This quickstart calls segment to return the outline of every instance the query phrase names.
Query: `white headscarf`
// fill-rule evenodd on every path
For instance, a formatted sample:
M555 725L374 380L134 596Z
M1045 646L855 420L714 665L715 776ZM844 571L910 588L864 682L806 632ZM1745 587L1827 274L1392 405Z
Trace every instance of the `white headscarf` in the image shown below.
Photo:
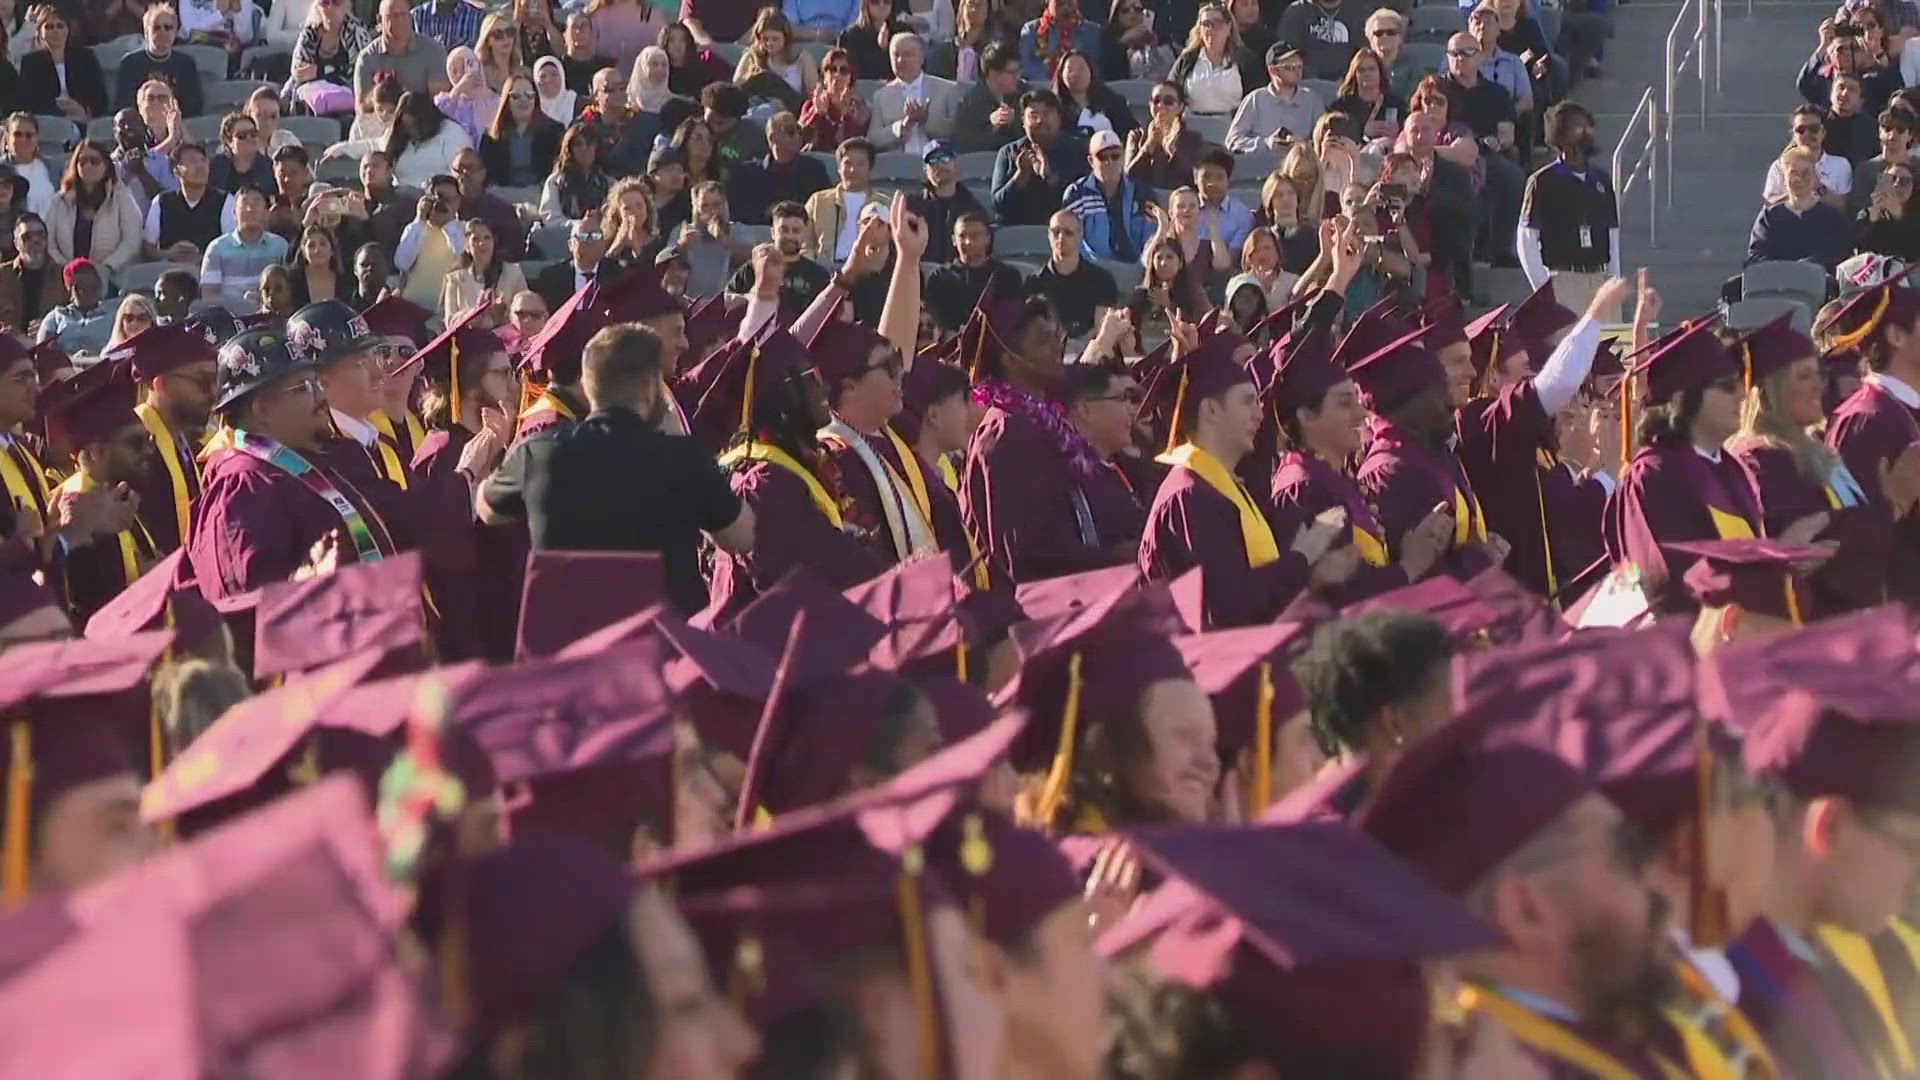
M565 87L565 72L559 60L551 55L539 58L534 65L534 81L542 112L563 125L572 124L575 113L576 93ZM543 66L551 66L561 77L562 90L557 95L547 96L539 90L540 82L538 77Z
M673 94L668 83L669 57L663 48L656 45L642 48L630 76L628 91L631 106L637 111L656 113ZM660 76L658 81L646 78L646 72L657 65Z

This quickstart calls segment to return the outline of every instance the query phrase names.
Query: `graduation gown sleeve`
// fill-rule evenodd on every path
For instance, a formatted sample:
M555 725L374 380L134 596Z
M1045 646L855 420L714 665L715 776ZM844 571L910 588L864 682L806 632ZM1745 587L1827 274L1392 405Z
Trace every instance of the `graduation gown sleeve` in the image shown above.
M204 490L192 523L187 555L195 580L210 600L245 592L291 577L307 560L314 545L329 534L342 533L337 555L341 562L357 562L358 554L346 539L344 523L331 505L297 478L239 451L230 451L209 464ZM338 488L360 512L384 554L396 552L381 521L373 517L367 499L345 478L336 478Z
M1688 613L1698 610L1683 582L1696 557L1666 550L1662 545L1682 541L1721 539L1702 488L1703 479L1718 481L1722 490L1711 494L1736 509L1750 504L1750 494L1743 471L1731 455L1723 453L1719 463L1711 464L1690 446L1658 446L1642 449L1634 458L1605 508L1603 530L1607 556L1614 565L1632 564L1639 570L1641 585L1657 613ZM1760 523L1751 521L1757 536Z
M1548 504L1546 468L1558 468L1554 427L1530 379L1512 383L1494 397L1474 401L1457 412L1458 458L1485 513L1487 528L1507 540L1511 549L1503 569L1543 597L1564 585L1558 552L1550 550L1560 539L1553 534Z
M1912 443L1920 440L1920 424L1905 406L1877 386L1867 382L1837 408L1827 429L1827 445L1836 451L1870 502L1892 515L1881 490L1880 469L1895 460ZM1886 588L1893 598L1920 602L1920 515L1911 514L1891 524L1895 557L1889 561Z
M463 429L430 431L417 449L411 465L415 476L414 501L429 526L424 532L421 550L427 581L439 614L434 633L439 656L446 663L480 658L500 662L511 661L528 543L524 522L495 526L481 524L473 515L471 487L457 469L458 460L472 433Z
M715 612L714 625L721 625L797 565L804 565L837 591L849 588L881 573L886 566L866 543L834 526L815 506L802 479L769 462L751 462L733 474L731 488L755 511L755 544L745 556L719 551L713 565L709 609Z
M992 561L997 578L1017 584L1115 565L1120 561L1111 550L1140 535L1099 535L1097 544L1087 543L1076 520L1075 495L1078 487L1068 461L1031 422L995 408L987 413L971 441L962 480L961 507L968 529Z
M1339 506L1348 506L1350 522L1360 520L1354 508L1366 509L1351 481L1329 468L1314 467L1295 453L1283 458L1271 479L1268 519L1278 543L1289 544L1299 531L1326 510ZM1363 561L1349 580L1325 591L1326 600L1337 608L1409 584L1406 572L1395 562L1379 567ZM1353 542L1351 526L1334 546L1347 546Z
M1789 448L1751 441L1730 451L1743 468L1769 536L1777 536L1795 521L1815 513L1831 513L1831 522L1818 539L1833 541L1840 546L1833 557L1809 577L1818 617L1880 603L1887 597L1890 560L1894 554L1893 523L1885 507L1877 501L1854 507L1833 508L1823 486L1805 474Z
M1154 580L1170 580L1197 566L1201 567L1206 629L1224 629L1270 622L1305 586L1309 577L1307 563L1297 552L1283 548L1279 560L1257 568L1249 566L1236 506L1186 468L1174 468L1162 484L1150 510L1138 560L1143 574Z

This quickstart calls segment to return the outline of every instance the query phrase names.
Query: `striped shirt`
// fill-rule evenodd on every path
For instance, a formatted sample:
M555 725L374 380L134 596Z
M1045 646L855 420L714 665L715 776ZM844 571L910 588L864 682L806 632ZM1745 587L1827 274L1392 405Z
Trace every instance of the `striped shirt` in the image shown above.
M264 232L252 242L245 241L237 230L219 236L208 245L202 263L200 282L210 299L225 295L237 297L247 287L256 284L260 274L267 266L285 261L289 246L284 238L272 232Z
M464 0L455 0L443 11L439 3L430 0L414 9L413 22L416 33L433 39L449 50L459 46L473 46L478 38L480 24L485 13L483 9Z

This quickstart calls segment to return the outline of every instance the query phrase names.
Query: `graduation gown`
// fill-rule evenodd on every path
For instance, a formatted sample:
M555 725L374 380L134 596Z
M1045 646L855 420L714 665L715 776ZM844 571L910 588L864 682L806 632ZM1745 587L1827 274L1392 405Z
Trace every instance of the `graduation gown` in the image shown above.
M237 449L222 452L206 464L205 488L194 514L187 548L194 579L209 599L221 599L290 578L306 561L315 543L332 533L346 531L343 519L331 504L299 477ZM401 550L370 498L315 455L307 458L359 512L382 555L390 556ZM354 545L343 537L337 555L342 563L359 561Z
M514 439L515 444L533 435L564 423L572 423L591 412L581 393L572 389L549 387L521 413Z
M1777 536L1795 521L1816 513L1829 512L1833 518L1819 539L1838 541L1837 554L1808 577L1815 610L1805 616L1810 619L1875 605L1888 599L1888 570L1895 553L1894 525L1884 505L1875 502L1842 508L1838 494L1804 473L1790 449L1764 442L1749 441L1730 450L1744 471L1750 491L1768 536Z
M1602 554L1598 538L1603 498L1584 498L1578 480L1559 462L1555 418L1546 411L1530 378L1511 384L1494 396L1475 400L1456 412L1458 458L1485 512L1487 528L1509 542L1511 550L1504 569L1543 598L1557 596Z
M1758 919L1726 953L1742 980L1738 1007L1770 1046L1785 1076L1831 1080L1877 1080L1882 1076L1871 1054L1884 1032L1861 990L1820 951L1817 963L1797 953L1768 918Z
M376 436L376 443L371 448L341 434L323 439L315 456L326 464L337 475L353 483L380 514L401 551L417 547L424 522L413 494L414 478L411 469L399 463L397 447ZM395 474L404 482L394 481Z
M383 410L377 410L367 418L382 437L392 443L399 452L399 461L410 468L428 434L420 418L409 408L398 421L388 417Z
M147 473L133 486L139 495L138 517L159 554L168 554L180 546L190 525L192 507L201 492L201 479L195 440L170 428L155 407L144 403L135 408L153 447L153 455Z
M53 566L44 565L38 545L13 534L13 507L28 506L37 511L47 529L56 527L50 510L53 500L46 470L32 449L20 437L0 437L0 478L6 489L8 512L0 522L7 531L8 539L0 548L0 571L32 573L37 570L47 570L46 584L57 591L64 587L64 575L57 573L61 557L55 552Z
M1355 477L1355 485L1370 504L1386 538L1390 559L1398 561L1406 536L1438 506L1451 507L1455 524L1454 545L1438 564L1443 571L1460 576L1477 573L1489 564L1479 548L1468 545L1486 539L1487 527L1483 507L1456 455L1439 453L1413 433L1377 415L1369 419L1369 441Z
M1336 541L1335 547L1357 544L1361 547L1361 565L1352 578L1327 592L1327 599L1335 608L1408 584L1406 573L1389 557L1383 527L1352 480L1316 456L1299 451L1284 453L1270 479L1269 516L1275 537L1289 539L1320 514L1335 507L1345 507L1349 524L1347 534Z
M68 547L63 562L66 600L75 624L81 627L98 610L141 576L160 557L137 514L133 526L110 536L96 536L87 544ZM55 490L77 492L89 490L93 486L81 473L76 473Z
M1886 506L1880 484L1881 465L1894 461L1912 443L1920 440L1920 418L1884 388L1866 380L1835 410L1827 429L1827 444L1837 452L1870 501ZM1920 601L1920 515L1911 514L1894 525L1899 556L1890 561L1887 587L1893 598L1913 602Z
M907 522L908 515L917 514L926 527L925 536L938 543L929 488L939 483L913 450L902 442L897 447L888 433L859 436L884 465L886 480L878 479L853 444L830 432L821 437L822 452L832 461L851 509L849 516L883 565L892 565L900 561L901 552L914 552L914 543ZM895 535L891 522L896 519L905 535ZM964 561L967 550L964 545L958 551Z
M1143 574L1153 580L1170 580L1197 566L1203 568L1202 585L1205 630L1225 629L1270 622L1307 586L1309 567L1304 558L1292 549L1279 549L1264 512L1231 472L1214 460L1213 465L1235 489L1258 524L1267 542L1275 548L1259 566L1242 523L1243 508L1201 473L1184 465L1175 465L1157 491L1148 514L1137 561Z
M1536 1061L1540 1075L1557 1080L1589 1080L1615 1072L1649 1080L1663 1080L1688 1074L1671 1062L1661 1060L1651 1046L1632 1046L1611 1038L1575 1018L1549 1014L1522 1006L1517 997L1504 995L1497 986L1469 985L1462 989L1460 1001L1467 1012L1480 1014L1513 1036L1519 1052ZM1588 1066L1589 1061L1609 1068L1606 1074Z
M1673 542L1760 537L1765 534L1743 470L1732 454L1722 451L1717 462L1706 457L1691 445L1658 445L1638 450L1607 503L1602 527L1608 560L1616 567L1631 565L1637 568L1640 584L1656 614L1690 613L1698 609L1683 582L1696 557L1666 551L1661 545Z
M524 521L500 526L483 525L474 517L472 490L457 468L461 453L474 434L462 427L428 432L411 463L416 479L416 499L423 518L433 526L423 532L423 565L440 617L435 625L438 654L443 663L475 659L503 662L512 661L529 539Z
M804 565L837 591L853 587L881 573L887 567L865 540L842 529L818 506L806 480L772 461L744 460L737 463L730 486L754 511L756 524L754 546L745 556L717 550L709 583L711 625L722 626L763 591L773 586L796 565ZM823 483L823 492L834 490Z
M962 476L961 506L968 530L990 561L997 581L1016 585L1120 564L1112 549L1139 539L1145 524L1145 508L1112 469L1102 469L1085 478L1076 476L1071 463L1034 421L997 407L989 409L971 439Z

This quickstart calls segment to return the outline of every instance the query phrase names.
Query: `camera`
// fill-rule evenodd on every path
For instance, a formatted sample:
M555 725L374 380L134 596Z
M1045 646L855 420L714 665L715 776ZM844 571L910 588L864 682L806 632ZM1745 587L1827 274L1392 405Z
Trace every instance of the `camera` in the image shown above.
M1834 37L1844 39L1858 39L1862 34L1862 28L1848 22L1836 22L1833 28Z

